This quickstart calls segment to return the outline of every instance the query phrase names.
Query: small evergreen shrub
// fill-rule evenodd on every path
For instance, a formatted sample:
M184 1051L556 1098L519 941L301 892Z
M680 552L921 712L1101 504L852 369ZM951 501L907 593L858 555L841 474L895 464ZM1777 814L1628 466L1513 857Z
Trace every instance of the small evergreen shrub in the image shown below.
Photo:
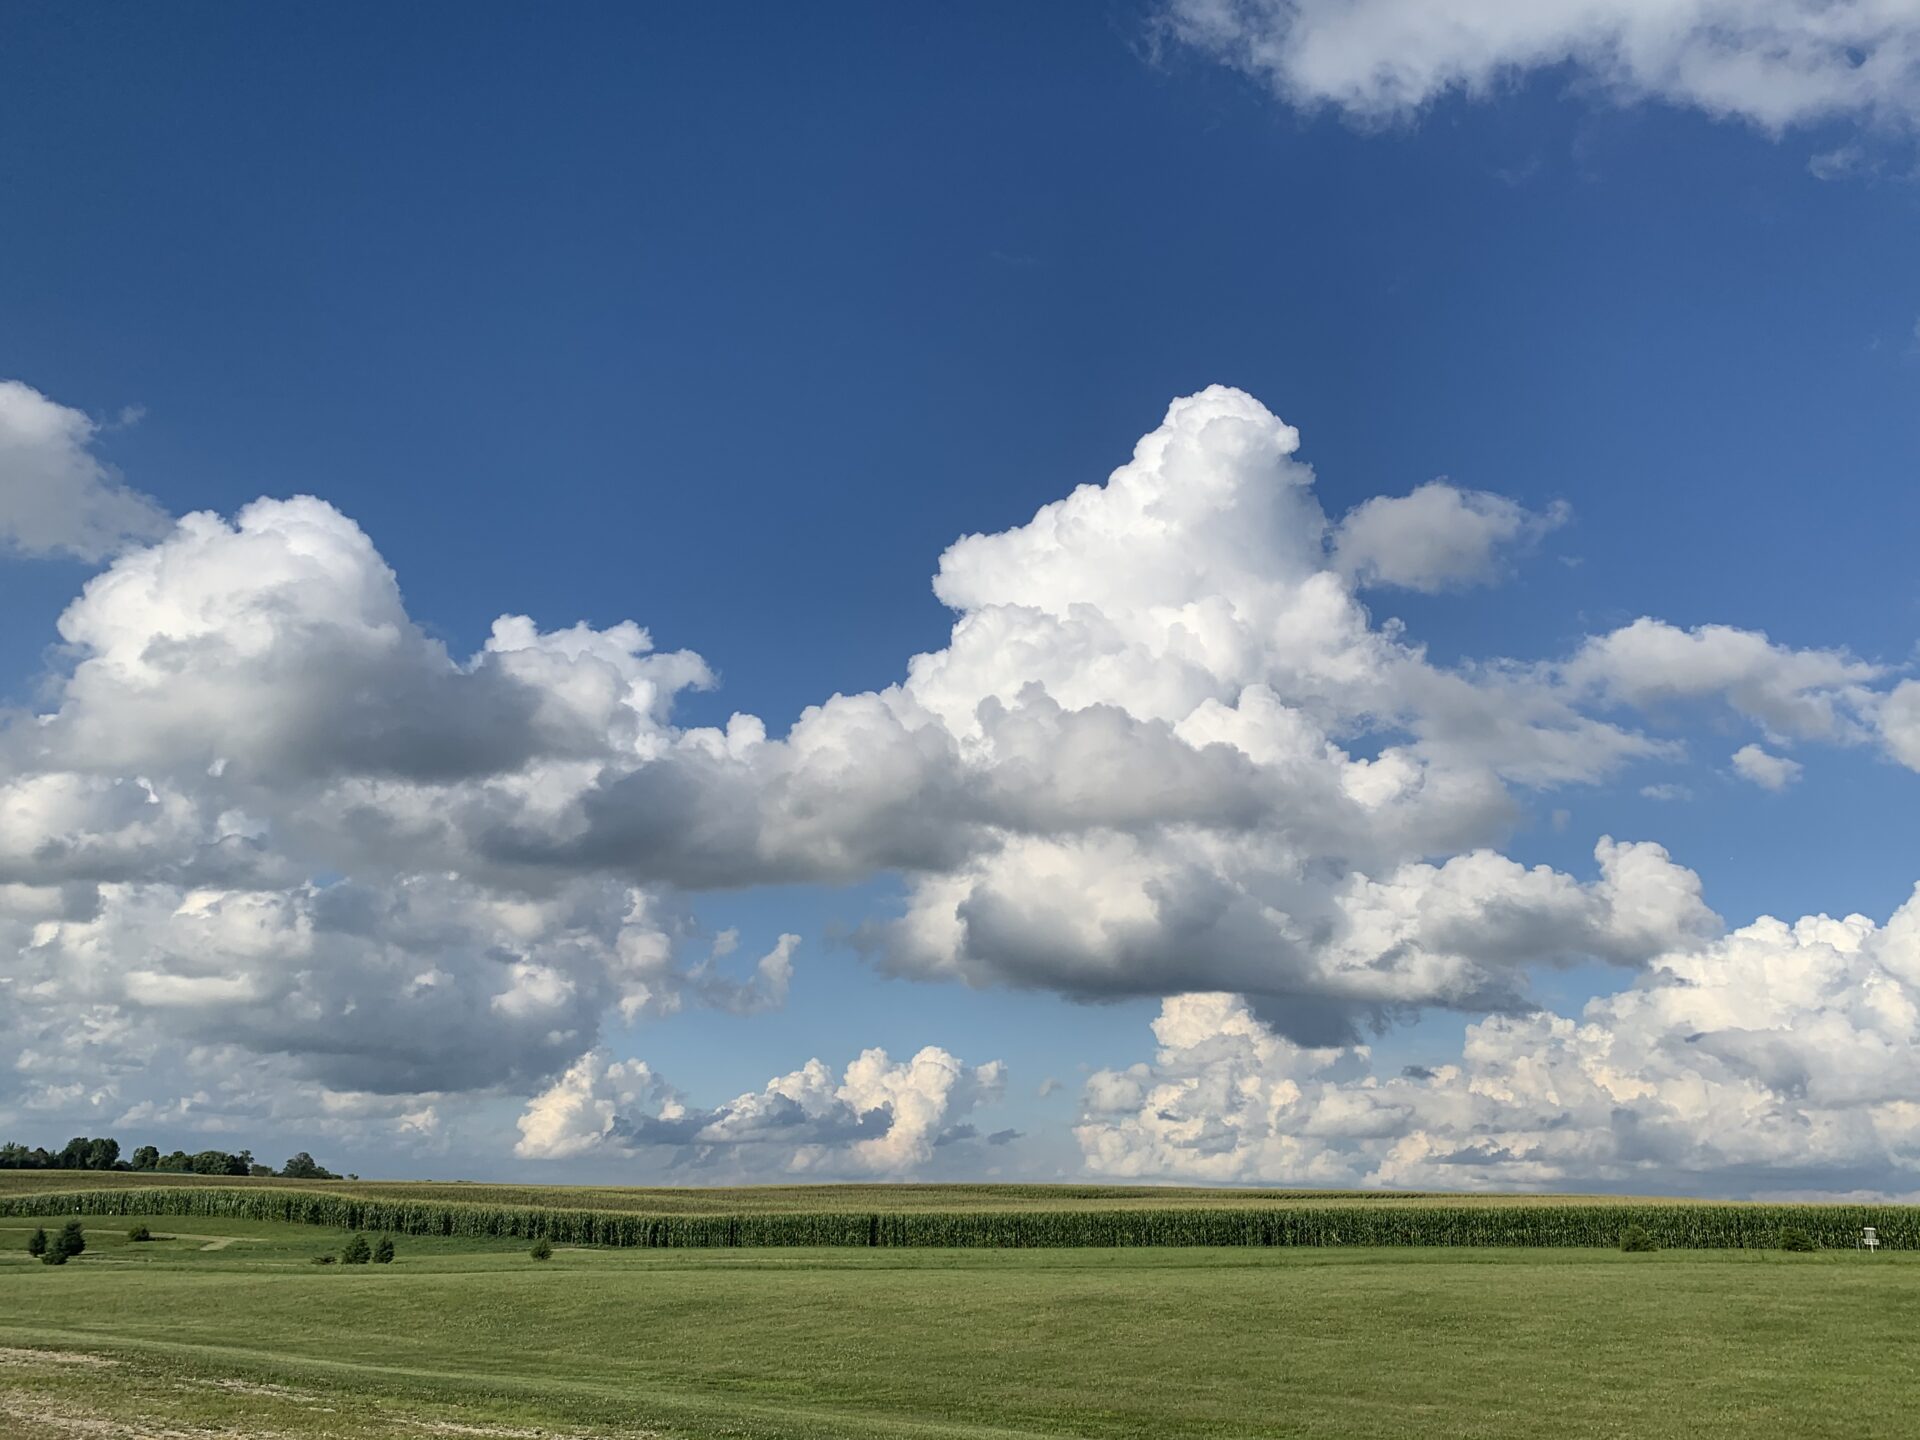
M352 1265L361 1265L369 1263L371 1256L371 1249L364 1235L355 1233L342 1252L340 1258L341 1264Z
M29 1253L37 1253L42 1262L49 1265L64 1265L73 1256L82 1253L85 1247L84 1235L78 1222L70 1221L62 1229L49 1239L43 1230L37 1232L29 1241ZM37 1242L39 1248L37 1252L33 1248Z
M551 1259L553 1254L553 1248L549 1240L544 1236L536 1240L529 1253L532 1258L537 1261L546 1261Z
M372 1262L378 1264L391 1264L395 1257L395 1246L390 1236L383 1235L374 1247L372 1254Z
M1658 1247L1652 1235L1644 1225L1635 1224L1629 1226L1621 1233L1619 1247L1623 1252L1640 1253L1656 1251Z
M1815 1251L1817 1247L1810 1233L1802 1227L1787 1227L1780 1232L1780 1248L1784 1251L1795 1253L1810 1253Z
M27 1242L27 1253L34 1258L42 1258L47 1254L49 1247L49 1240L44 1228L37 1228Z
M151 1241L153 1237L148 1226L144 1224L137 1224L129 1229L127 1233L127 1240L135 1243Z
M323 1253L312 1258L312 1263L317 1265L328 1266L332 1265L336 1263L336 1257L330 1253Z

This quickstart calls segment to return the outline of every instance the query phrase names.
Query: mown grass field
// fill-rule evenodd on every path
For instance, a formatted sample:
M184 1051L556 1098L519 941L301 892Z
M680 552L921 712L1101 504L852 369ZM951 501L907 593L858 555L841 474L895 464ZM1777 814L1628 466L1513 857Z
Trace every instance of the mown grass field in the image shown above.
M346 1440L437 1435L1018 1440L1022 1437L1599 1436L1903 1435L1920 1431L1920 1380L1906 1362L1920 1317L1920 1254L1541 1250L560 1250L543 1265L506 1240L406 1238L392 1267L315 1267L310 1257L343 1244L346 1232L254 1222L153 1217L151 1244L125 1242L126 1221L88 1224L89 1252L59 1269L31 1262L21 1250L32 1219L0 1219L0 1432L10 1440L225 1435Z

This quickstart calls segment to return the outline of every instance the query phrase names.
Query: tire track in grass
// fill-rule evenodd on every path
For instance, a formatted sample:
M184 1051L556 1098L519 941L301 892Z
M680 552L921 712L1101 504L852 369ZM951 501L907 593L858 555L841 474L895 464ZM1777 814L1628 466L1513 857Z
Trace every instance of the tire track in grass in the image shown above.
M790 1426L788 1433L837 1440L890 1440L907 1434L929 1440L1062 1440L1061 1431L935 1419L725 1396L717 1404L679 1392L638 1388L628 1381L602 1382L562 1376L512 1376L499 1373L335 1360L222 1345L174 1341L120 1341L89 1332L38 1330L35 1336L98 1355L101 1349L215 1362L272 1373L301 1372L315 1382L333 1381L350 1389L368 1380L436 1383L537 1401L546 1396L569 1395L626 1409L651 1407L669 1413L656 1422L669 1429L653 1433L627 1425L602 1426L598 1422L566 1421L624 1437L710 1435L715 1424L746 1418ZM17 1336L17 1329L0 1322L0 1342Z

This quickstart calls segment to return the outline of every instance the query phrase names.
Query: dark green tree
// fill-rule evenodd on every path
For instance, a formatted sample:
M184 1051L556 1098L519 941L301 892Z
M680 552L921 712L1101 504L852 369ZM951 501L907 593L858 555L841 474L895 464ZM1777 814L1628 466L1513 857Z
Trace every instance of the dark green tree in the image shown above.
M536 1240L529 1253L532 1258L537 1261L547 1261L552 1258L553 1248L548 1238L543 1236Z
M327 1180L335 1179L339 1177L318 1164L309 1153L303 1151L287 1160L280 1173L283 1177L306 1180Z
M390 1236L383 1235L374 1247L372 1254L372 1262L378 1264L391 1264L395 1257L395 1248L394 1243Z
M60 1248L68 1258L83 1254L87 1246L81 1222L77 1219L70 1219L64 1225L53 1243L55 1247Z
M341 1263L349 1265L361 1265L369 1263L371 1256L371 1249L364 1235L355 1233L341 1253Z
M49 1246L49 1240L44 1228L37 1228L27 1242L27 1253L34 1258L41 1258L47 1253Z
M86 1165L87 1169L97 1171L111 1171L119 1160L120 1146L117 1140L109 1137L93 1138L89 1143Z
M86 1168L92 1142L88 1137L75 1137L69 1141L60 1153L56 1163L58 1168L65 1170L78 1170Z
M133 1153L131 1164L134 1171L154 1171L159 1167L160 1155L156 1146L147 1145L136 1148Z

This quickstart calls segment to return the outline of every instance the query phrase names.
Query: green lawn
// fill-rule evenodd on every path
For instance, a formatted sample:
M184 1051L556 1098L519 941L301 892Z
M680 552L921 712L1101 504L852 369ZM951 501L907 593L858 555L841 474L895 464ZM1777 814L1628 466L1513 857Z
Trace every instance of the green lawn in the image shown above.
M1920 1391L1907 1359L1920 1318L1920 1256L1568 1250L562 1251L542 1266L514 1242L403 1238L393 1267L315 1267L310 1257L344 1243L343 1233L254 1222L152 1218L153 1244L126 1243L127 1221L89 1224L89 1253L61 1269L34 1264L22 1253L30 1222L0 1221L0 1433L23 1440L233 1434L259 1438L478 1435L849 1437L1192 1437L1330 1435L1864 1436L1920 1433Z

